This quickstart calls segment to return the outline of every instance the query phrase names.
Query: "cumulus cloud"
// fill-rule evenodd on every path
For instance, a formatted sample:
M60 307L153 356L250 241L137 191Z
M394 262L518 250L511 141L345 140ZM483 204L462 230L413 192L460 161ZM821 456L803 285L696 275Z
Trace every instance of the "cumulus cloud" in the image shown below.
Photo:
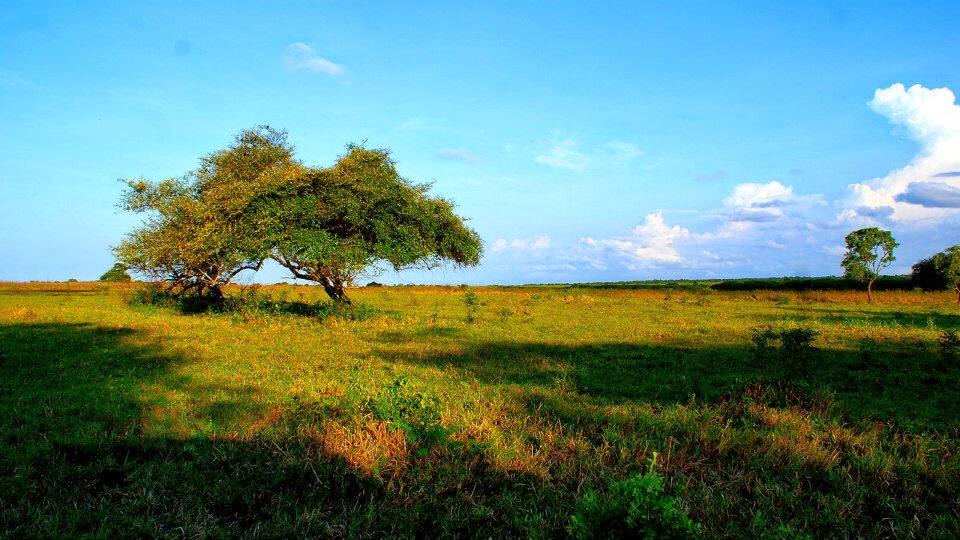
M778 181L772 181L767 183L742 183L735 186L733 192L724 200L725 214L731 221L740 222L773 222L784 216L784 206L798 200L791 186L782 184Z
M646 215L642 223L636 226L629 237L608 239L595 239L588 237L581 240L582 245L602 251L627 256L633 266L642 267L667 263L680 263L684 261L675 244L678 240L690 237L690 231L678 225L669 226L665 221L662 212L655 212Z
M798 244L798 238L811 235L797 231L807 224L797 217L811 205L823 202L819 196L797 195L793 187L777 181L764 183L743 183L736 185L724 200L722 207L712 216L713 224L700 231L692 231L683 225L667 223L662 212L649 213L627 236L602 239L587 237L580 240L580 249L608 261L622 264L629 269L654 268L669 266L706 269L728 267L736 261L745 262L758 248L784 250ZM763 224L776 221L776 227Z
M334 76L342 75L346 71L343 66L318 55L311 46L301 42L296 42L288 45L284 58L284 64L289 70L294 71L304 70Z
M491 246L492 252L502 252L507 250L518 251L533 251L542 250L550 247L551 244L549 236L541 235L526 239L519 238L510 240L503 238L496 239Z
M725 204L732 207L741 208L767 208L777 206L789 201L794 197L793 187L784 185L777 181L772 181L767 183L743 183L736 185L731 195L724 200Z
M447 148L438 150L435 154L435 158L452 161L459 161L474 164L478 163L482 160L476 154L469 150L461 148Z
M928 208L960 208L960 188L952 186L942 182L916 182L908 184L905 192L896 196L895 201L919 205Z
M955 212L957 206L954 191L960 187L960 108L952 91L947 88L928 89L917 84L907 89L903 84L897 83L887 88L877 90L869 105L876 112L888 118L890 122L905 129L906 134L920 144L920 150L909 164L882 177L851 185L853 195L852 208L843 212L846 217L861 216L865 217L888 216L892 221L911 222L941 218Z

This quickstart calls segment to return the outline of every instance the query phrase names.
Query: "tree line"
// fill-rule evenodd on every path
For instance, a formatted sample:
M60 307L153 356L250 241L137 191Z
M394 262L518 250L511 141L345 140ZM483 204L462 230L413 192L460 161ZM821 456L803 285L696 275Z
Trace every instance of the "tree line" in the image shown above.
M388 265L396 270L414 267L433 267L446 260L458 265L477 265L483 249L480 238L455 212L451 201L429 195L430 184L417 184L400 176L388 150L349 145L332 167L310 167L296 159L286 132L261 126L239 133L230 146L201 157L199 167L180 177L154 181L140 178L127 180L120 207L146 216L143 224L130 233L114 250L118 261L132 270L164 284L170 294L195 297L211 305L224 302L224 288L243 272L259 270L266 260L274 260L295 278L317 282L335 302L350 303L344 289L358 277Z
M894 251L899 245L890 231L870 227L856 230L845 236L846 252L841 262L845 277L866 284L868 303L872 303L873 287L882 270L895 261ZM960 304L960 245L954 245L913 265L911 279L914 285L925 290L940 290L951 289L957 292Z
M350 145L331 167L310 167L298 160L285 132L262 126L239 133L231 145L202 157L197 168L179 177L153 181L141 178L127 180L120 206L127 211L144 214L146 219L113 250L119 262L102 279L121 280L129 269L164 285L170 294L193 297L209 305L223 303L225 287L244 271L258 271L268 259L275 261L294 278L317 282L335 302L350 303L344 288L385 266L398 270L414 267L431 268L447 260L458 266L477 265L483 252L480 238L455 211L451 201L429 195L430 184L418 184L400 176L388 150ZM846 252L841 264L846 277L865 284L869 303L880 272L895 261L894 251L899 245L890 232L872 226L851 232L845 238ZM912 266L912 282L927 290L954 289L960 298L960 245L955 245Z

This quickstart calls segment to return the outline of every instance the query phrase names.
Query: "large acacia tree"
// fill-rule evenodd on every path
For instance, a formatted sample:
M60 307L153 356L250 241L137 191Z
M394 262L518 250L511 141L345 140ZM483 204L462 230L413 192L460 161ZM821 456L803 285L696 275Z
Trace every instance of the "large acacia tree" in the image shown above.
M251 214L264 229L263 237L270 246L270 256L297 278L318 282L334 301L349 302L344 289L359 276L373 273L385 265L397 270L413 267L430 268L446 260L458 265L473 265L479 262L482 246L480 238L455 214L453 204L442 198L429 196L429 185L412 183L399 174L387 150L348 146L346 153L331 167L306 169L299 174L289 175L263 191L250 202Z
M265 250L255 223L250 220L245 204L251 190L270 183L272 178L285 176L301 168L293 159L293 149L286 142L286 134L266 127L241 132L231 146L201 158L199 167L181 177L155 181L142 179L128 180L120 206L129 211L146 214L144 223L128 235L115 250L118 260L136 272L166 284L168 289L179 294L201 297L213 303L222 301L224 287L243 271L260 269L265 257Z
M258 270L266 259L273 258L296 278L318 282L335 302L349 302L344 290L355 278L388 265L396 270L412 267L432 267L447 259L458 265L478 264L483 246L477 234L465 225L446 199L429 196L429 184L416 184L400 176L388 151L350 146L331 168L309 168L295 160L285 133L264 126L240 133L232 146L204 157L198 169L180 178L155 182L130 180L121 205L128 210L147 213L145 224L131 233L116 250L118 259L136 271L164 282L179 293L205 296L216 302L223 299L223 287L243 270Z

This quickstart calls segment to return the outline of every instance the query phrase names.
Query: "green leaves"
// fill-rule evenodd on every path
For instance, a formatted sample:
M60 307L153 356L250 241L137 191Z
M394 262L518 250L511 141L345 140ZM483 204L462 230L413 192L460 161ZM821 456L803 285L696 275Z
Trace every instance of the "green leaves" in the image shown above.
M936 254L913 265L912 270L911 281L917 286L926 290L932 290L955 289L960 295L960 245L954 245ZM960 302L960 296L957 301Z
M292 177L260 193L249 205L259 213L257 221L264 224L268 242L272 247L271 256L297 277L321 282L335 300L344 287L359 276L374 271L378 263L384 263L397 270L414 266L430 267L444 259L463 266L478 263L482 247L480 239L453 211L453 205L441 198L431 198L427 193L428 186L414 184L400 176L387 150L349 146L346 154L340 157L334 167L305 169L300 176Z
M397 270L415 266L431 267L446 259L458 265L477 265L483 248L478 235L466 226L447 200L428 196L429 185L413 183L400 176L388 151L351 145L331 168L308 168L296 161L285 132L265 126L239 133L232 145L201 158L199 167L182 177L154 182L143 179L129 180L120 206L129 211L147 213L145 224L131 232L115 251L119 260L136 271L169 284L183 293L220 295L219 290L243 270L259 268L265 259L272 258L288 269L294 277L319 282L334 300L347 302L343 288L362 274L374 272L382 263Z
M131 278L127 272L127 266L121 263L115 263L112 267L99 278L99 281L118 282L127 282L131 281Z
M872 281L878 277L880 271L888 266L896 259L893 253L894 249L899 246L889 231L879 229L875 227L870 227L857 230L850 233L845 237L847 251L841 263L846 277L864 282Z
M647 473L634 475L622 480L611 482L606 493L600 494L591 490L586 491L577 503L577 511L570 519L567 531L573 538L670 538L674 539L695 538L701 534L701 527L686 515L679 500L666 494L662 477L654 471L655 452Z
M179 294L209 297L217 301L222 300L222 288L243 270L257 270L266 256L256 222L244 210L249 198L282 171L296 169L299 165L292 159L292 148L285 143L286 134L261 125L261 127L241 133L231 147L210 154L201 159L199 168L183 176L154 182L144 179L128 180L120 206L129 211L146 214L145 222L127 236L114 250L118 260L137 272L166 283Z

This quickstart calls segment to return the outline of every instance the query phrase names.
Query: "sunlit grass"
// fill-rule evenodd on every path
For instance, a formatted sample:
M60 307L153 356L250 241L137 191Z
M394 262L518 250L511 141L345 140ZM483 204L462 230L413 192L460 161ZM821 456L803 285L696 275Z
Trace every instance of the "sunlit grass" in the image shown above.
M0 432L8 448L0 460L0 526L10 534L214 534L555 536L564 534L582 493L647 470L653 452L667 491L708 536L814 535L891 536L960 534L960 430L960 366L940 356L936 343L942 331L960 327L952 294L878 292L869 307L861 292L743 292L471 288L477 302L467 306L466 291L455 287L355 288L352 298L377 310L364 321L245 310L216 314L182 314L168 308L129 305L131 285L0 283ZM819 332L809 373L797 380L780 378L754 359L750 330L765 325L807 325ZM322 290L288 285L262 288L260 292L280 302L322 302ZM407 381L394 399L388 392L398 379Z

